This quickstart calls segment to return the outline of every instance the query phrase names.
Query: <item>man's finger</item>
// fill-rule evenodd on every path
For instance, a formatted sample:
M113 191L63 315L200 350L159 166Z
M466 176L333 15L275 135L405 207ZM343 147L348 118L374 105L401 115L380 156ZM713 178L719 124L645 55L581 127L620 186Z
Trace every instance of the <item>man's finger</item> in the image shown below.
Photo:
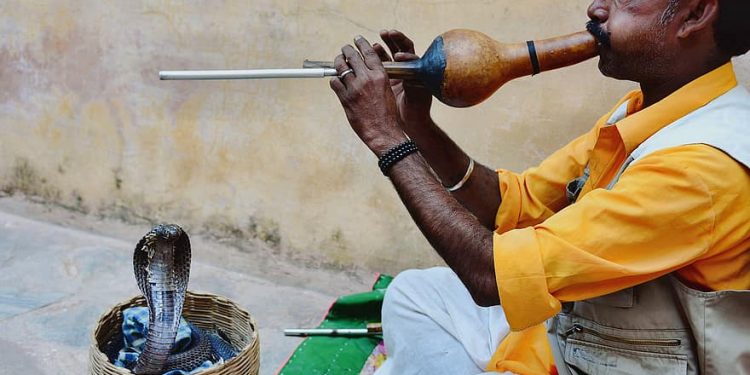
M361 75L366 73L369 69L365 64L359 52L355 50L353 46L349 45L345 45L342 49L342 54L346 57L346 61L353 70L355 75Z
M382 69L382 63L379 56L366 39L360 35L356 37L354 41L362 56L364 61L368 68L375 70L375 69L379 70Z
M339 54L334 60L334 67L340 77L343 73L350 69L350 67L347 63L345 58L343 54ZM347 79L351 79L347 76L353 75L353 73L351 73L342 78L333 78L339 81L343 84L345 84Z
M404 52L398 52L394 57L394 61L409 61L418 59L420 58L416 54Z
M401 32L397 30L390 30L388 34L390 38L397 47L399 52L415 53L414 45L412 40L407 37Z
M349 66L347 65L345 56L343 54L339 54L334 58L333 63L335 69L340 73L345 70L349 68Z
M395 55L396 53L400 51L398 47L391 38L388 30L381 30L380 32L380 36L383 41L388 47L391 53L391 55Z
M330 79L330 83L329 81L330 86L337 96L341 98L343 94L346 90L346 88L342 80L337 77Z
M374 43L372 47L378 55L381 61L387 62L388 61L392 61L391 56L390 56L382 45L377 43Z

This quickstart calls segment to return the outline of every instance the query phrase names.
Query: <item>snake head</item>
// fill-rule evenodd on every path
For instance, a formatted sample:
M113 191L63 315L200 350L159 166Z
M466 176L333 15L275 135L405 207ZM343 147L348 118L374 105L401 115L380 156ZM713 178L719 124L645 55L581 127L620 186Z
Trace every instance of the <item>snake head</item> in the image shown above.
M173 242L179 239L179 237L185 234L185 233L180 226L173 224L159 224L152 229L146 236L154 240L158 240L168 242Z
M178 289L185 289L189 275L191 251L188 235L176 224L161 224L152 228L137 244L133 256L133 262L136 280L141 290L146 298L150 294L155 277L172 285L176 285ZM161 282L157 282L158 286L163 286ZM154 274L155 269L160 270Z

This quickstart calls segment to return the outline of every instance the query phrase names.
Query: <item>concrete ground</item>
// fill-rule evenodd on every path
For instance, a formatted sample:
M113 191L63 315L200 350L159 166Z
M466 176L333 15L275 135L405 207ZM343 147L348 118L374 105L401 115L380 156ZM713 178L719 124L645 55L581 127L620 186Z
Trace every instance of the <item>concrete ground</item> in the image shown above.
M0 333L0 374L81 374L87 372L88 354L92 331L100 315L117 303L139 294L132 272L132 252L137 241L150 229L149 225L137 225L99 218L15 197L0 197ZM261 374L273 374L301 340L282 336L283 328L315 326L337 295L366 291L375 276L370 271L333 271L297 264L259 245L250 250L224 245L220 240L191 235L193 259L189 289L227 296L249 311L258 322L261 347Z

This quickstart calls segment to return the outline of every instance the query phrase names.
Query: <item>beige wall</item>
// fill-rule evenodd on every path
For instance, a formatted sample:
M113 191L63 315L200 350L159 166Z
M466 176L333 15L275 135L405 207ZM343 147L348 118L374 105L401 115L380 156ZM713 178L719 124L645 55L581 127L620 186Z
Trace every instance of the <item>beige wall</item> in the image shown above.
M478 29L500 40L513 42L582 30L588 1L510 0L456 1L294 1L290 0L216 1L44 1L4 0L0 6L0 187L7 192L19 191L93 214L177 222L195 230L210 230L222 236L257 237L294 257L344 267L355 265L393 272L405 267L429 265L438 261L404 210L390 184L378 171L375 159L353 134L326 80L293 80L218 82L159 82L157 70L266 67L298 67L305 58L330 60L357 33L374 40L380 27L400 28L415 38L420 54L436 34L457 27ZM436 105L433 116L468 152L487 165L523 170L591 126L592 122L633 84L601 78L593 61L567 69L513 82L482 106L458 110ZM750 84L750 59L744 58L736 62L742 82Z

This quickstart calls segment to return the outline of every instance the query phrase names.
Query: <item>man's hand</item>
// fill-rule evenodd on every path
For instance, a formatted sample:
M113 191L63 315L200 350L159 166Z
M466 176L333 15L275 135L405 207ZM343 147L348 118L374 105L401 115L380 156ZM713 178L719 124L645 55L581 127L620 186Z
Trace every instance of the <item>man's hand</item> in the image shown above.
M399 112L400 118L405 128L410 128L424 126L429 122L432 99L432 95L428 89L412 81L396 80L391 80L391 87L394 93ZM392 54L392 58L386 51L383 46L377 43L373 43L373 48L378 54L382 61L393 61L400 62L416 60L420 58L415 54L414 43L400 31L396 30L381 30L380 36Z
M350 45L345 45L342 49L342 53L335 58L334 65L340 76L330 80L330 84L342 104L351 127L367 146L379 157L392 147L404 142L407 138L399 126L399 115L394 94L391 89L388 77L378 54L364 37L359 36L354 40L359 52ZM351 69L350 73L345 72Z

